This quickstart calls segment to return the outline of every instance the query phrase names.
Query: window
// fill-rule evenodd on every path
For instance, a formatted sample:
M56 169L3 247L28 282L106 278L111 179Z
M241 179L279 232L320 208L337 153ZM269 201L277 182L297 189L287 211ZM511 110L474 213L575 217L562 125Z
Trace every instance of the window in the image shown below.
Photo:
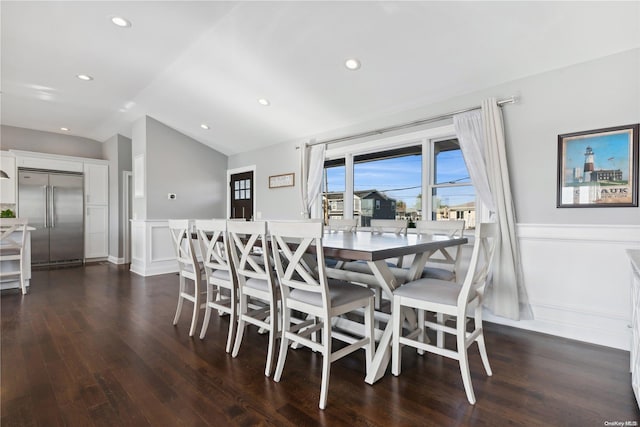
M336 161L329 161L325 162L323 182L323 204L324 218L343 218L344 204L345 178L345 162L343 158Z
M251 198L251 179L241 180L235 181L234 186L234 200L246 200Z
M457 138L443 141L434 142L433 150L434 156L432 168L431 193L432 197L431 206L431 219L436 220L464 219L466 223L465 228L475 228L475 201L476 197L474 188L471 182Z
M404 141L401 136L391 136L377 140L328 148L324 174L323 197L324 219L350 217L351 206L345 204L345 194L352 198L353 217L358 219L360 227L368 227L372 218L389 219L403 219L409 221L410 228L412 221L424 219L440 220L465 219L468 228L475 228L475 191L469 177L457 139L450 137L454 132L453 125L411 133ZM347 182L353 183L352 188L347 188Z
M422 174L422 147L418 145L392 150L363 154L354 156L353 177L353 216L359 220L359 226L369 227L371 219L420 219L421 208L420 201ZM325 162L325 215L325 219L342 217L344 209L344 196L346 171L345 158Z

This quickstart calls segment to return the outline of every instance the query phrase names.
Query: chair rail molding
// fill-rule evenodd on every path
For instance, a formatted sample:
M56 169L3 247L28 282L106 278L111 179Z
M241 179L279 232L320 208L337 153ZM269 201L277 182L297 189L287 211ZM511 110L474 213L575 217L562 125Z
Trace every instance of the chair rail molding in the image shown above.
M630 321L631 315L628 259L626 249L640 249L640 225L554 224L518 224L517 232L520 243L525 285L534 314L534 320L513 321L492 315L487 311L486 320L493 322L625 350L630 350Z

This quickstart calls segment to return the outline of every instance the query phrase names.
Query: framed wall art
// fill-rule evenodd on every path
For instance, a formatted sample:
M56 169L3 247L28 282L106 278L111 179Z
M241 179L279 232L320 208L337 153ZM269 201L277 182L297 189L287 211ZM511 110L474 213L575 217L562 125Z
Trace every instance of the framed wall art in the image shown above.
M639 124L630 125L558 135L557 207L638 207L638 140Z
M273 188L288 187L295 185L295 173L288 173L286 174L269 176L269 188Z

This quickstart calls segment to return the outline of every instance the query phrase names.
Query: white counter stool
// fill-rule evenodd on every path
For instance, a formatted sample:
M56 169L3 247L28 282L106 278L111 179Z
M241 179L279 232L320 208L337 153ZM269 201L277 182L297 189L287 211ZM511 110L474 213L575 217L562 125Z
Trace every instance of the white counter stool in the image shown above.
M208 326L213 308L220 313L230 314L226 346L226 352L231 353L235 335L237 319L237 292L236 279L232 269L232 265L228 255L230 251L227 232L227 219L214 219L210 220L195 220L195 226L201 251L206 278L206 291L205 314L199 339L204 339Z
M185 300L192 302L194 306L193 307L192 319L189 332L189 336L193 336L195 332L201 306L201 295L203 292L202 275L201 268L195 253L195 247L191 233L190 220L169 220L168 223L177 258L179 269L179 277L180 283L178 303L173 323L175 326L180 318L183 304ZM193 288L189 287L187 281L193 282Z
M18 264L18 269L12 268L7 271L0 271L0 279L11 277L18 276L23 296L27 293L25 273L25 248L27 236L27 231L28 219L22 218L0 218L0 262L9 262L13 264ZM17 239L15 233L20 232L21 236Z
M227 226L232 264L237 278L239 306L238 319L238 327L232 354L233 358L238 355L247 323L257 326L269 332L269 339L265 371L265 376L270 377L275 354L276 339L280 337L280 330L278 326L278 308L280 296L272 263L272 258L267 237L267 223L263 221L246 222L228 221ZM253 252L257 242L261 244L261 252L260 257Z
M375 294L368 288L339 281L331 281L327 279L322 245L323 231L323 224L318 222L284 222L272 221L269 225L276 268L282 295L282 340L274 380L279 383L282 375L290 341L301 344L321 353L323 357L322 379L319 403L321 409L326 408L331 363L359 349L364 349L367 373L371 369L374 350L373 300ZM332 352L332 338L345 339L337 334L332 334L332 318L364 308L364 331L362 339L355 338L346 341L349 345ZM317 323L307 328L305 324L294 324L291 320L291 309L310 315L318 319ZM309 249L314 252L315 267L303 257ZM322 331L321 342L312 341L309 336L318 331ZM295 247L289 246L292 241L298 242Z
M484 289L495 248L498 230L498 223L480 223L476 229L475 242L469 269L463 283L459 284L437 279L420 279L402 285L393 292L394 296L392 314L394 327L392 345L392 374L396 376L401 373L401 345L407 345L436 354L458 360L465 390L470 403L474 405L476 401L471 381L467 349L472 343L477 342L482 361L488 376L492 376L484 340L482 324L482 305ZM406 336L402 334L403 324L402 311L405 307L448 315L456 317L456 327L449 327L440 322L419 322L417 331L412 332ZM424 343L424 326L456 336L456 350ZM466 332L467 308L474 308L474 331Z
M457 273L460 264L462 249L462 244L451 248L442 248L434 252L427 261L427 266L423 268L422 278L431 278L456 282L457 278ZM416 221L416 231L418 235L444 235L449 237L464 238L465 220L444 220L440 221L426 220Z

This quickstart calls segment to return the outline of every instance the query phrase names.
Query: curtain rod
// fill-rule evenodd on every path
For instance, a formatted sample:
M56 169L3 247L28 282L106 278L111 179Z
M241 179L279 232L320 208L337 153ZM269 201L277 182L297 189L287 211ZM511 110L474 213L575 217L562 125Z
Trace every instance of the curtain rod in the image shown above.
M408 128L430 123L450 118L457 114L481 109L481 106L477 106L451 112L414 121L391 126L370 131L349 135L342 137L330 139L322 141L313 141L306 144L308 146L313 146L323 144L331 144L346 141L363 137L377 135L388 132ZM520 97L514 96L507 98L503 99L496 102L500 107L506 104L518 103Z

